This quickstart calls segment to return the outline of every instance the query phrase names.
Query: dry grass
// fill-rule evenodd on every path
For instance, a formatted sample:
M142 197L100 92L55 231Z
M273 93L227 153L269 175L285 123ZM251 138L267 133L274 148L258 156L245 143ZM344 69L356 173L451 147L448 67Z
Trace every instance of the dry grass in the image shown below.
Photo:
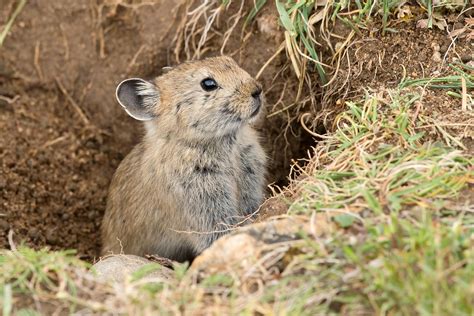
M21 0L18 4L8 21L1 29L0 36L0 47L2 46L4 41L8 34L15 20L18 15L22 10L27 1L28 0Z
M206 1L186 0L183 5L184 17L174 39L175 48L174 52L175 60L203 58L212 47L220 46L219 53L236 56L240 53L239 49L230 52L227 45L232 37L244 46L250 35L248 26L259 14L262 8L274 6L279 17L280 29L284 35L282 43L274 48L275 52L257 73L257 78L261 76L265 69L282 54L286 55L287 62L274 76L272 82L279 82L267 88L266 94L280 94L279 98L272 106L267 118L284 117L288 121L281 128L284 139L295 122L301 122L309 132L316 136L318 127L330 128L327 119L334 116L334 104L339 100L345 100L349 93L347 89L352 65L357 63L349 52L359 38L368 32L372 33L376 23L380 33L395 32L394 26L402 20L406 21L409 10L407 1L397 0L368 1L314 0L297 1L239 0L212 0ZM440 14L444 10L463 10L469 3L455 1L419 1L420 10L425 12L428 23L427 27L434 27L432 22L434 13ZM347 26L350 31L345 37L332 31L337 23ZM331 56L322 60L323 48L329 51ZM348 71L341 71L342 63L347 63ZM222 32L223 25L227 26Z

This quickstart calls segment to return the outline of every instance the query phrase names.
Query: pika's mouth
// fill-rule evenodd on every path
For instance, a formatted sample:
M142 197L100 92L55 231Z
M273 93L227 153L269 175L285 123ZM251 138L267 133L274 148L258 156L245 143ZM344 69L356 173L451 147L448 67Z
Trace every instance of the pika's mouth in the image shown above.
M251 118L255 117L259 112L261 107L261 103L259 103L261 102L257 103L255 108L251 114L250 117Z

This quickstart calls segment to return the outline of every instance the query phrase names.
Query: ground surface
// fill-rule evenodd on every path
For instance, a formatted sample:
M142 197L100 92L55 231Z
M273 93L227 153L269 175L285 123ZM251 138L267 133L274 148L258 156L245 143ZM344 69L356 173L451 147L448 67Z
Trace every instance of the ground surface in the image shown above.
M117 83L129 76L151 77L160 73L161 67L175 62L171 42L181 13L172 1L159 1L152 5L115 5L111 2L91 1L51 1L37 0L28 2L13 26L0 52L0 161L0 248L8 248L7 232L12 228L16 243L23 241L34 247L48 246L54 249L76 248L81 258L93 260L99 248L99 227L104 210L108 184L116 167L137 140L141 132L140 125L125 115L115 101L114 90ZM417 29L414 22L396 25L399 32L381 37L379 33L357 40L348 58L342 59L339 79L335 84L343 88L335 94L335 98L347 99L366 88L395 87L405 72L410 78L451 73L450 67L433 57L437 50L444 54L451 42L444 31ZM315 141L294 122L283 136L281 128L290 112L267 119L263 126L264 141L272 159L269 181L284 184L292 158L301 158ZM276 32L275 9L264 8L260 19L252 25L252 35L243 43L232 38L225 51L230 54L242 46L243 50L234 56L253 76L272 55L281 39ZM280 84L289 72L275 73L286 57L281 54L265 71L261 79L267 89L268 113L278 111L273 107L286 87ZM442 117L448 123L456 122L460 101L441 92L428 92L423 106L433 108L434 116ZM472 57L472 45L461 41L447 52L446 61L458 58L468 63ZM8 0L0 10L0 25L5 24L17 2ZM472 148L472 133L463 126L449 126L467 135L462 141ZM203 56L217 54L217 42ZM348 29L343 27L334 30L341 35L348 34ZM321 105L337 111L339 103ZM283 100L290 100L296 93L289 91ZM222 21L222 30L228 26Z
M168 27L173 26L172 2L134 8L127 8L87 1L29 1L13 27L0 52L0 94L15 101L10 104L5 100L0 101L0 162L1 166L0 183L0 247L7 247L6 233L12 227L17 241L26 241L28 245L78 249L80 256L91 259L99 248L99 229L109 181L116 167L140 134L140 126L121 112L114 99L115 84L131 74L154 75L166 61L166 49L170 41L164 38ZM16 5L16 1L7 1L0 11L0 24L4 24ZM82 118L76 108L80 108L86 118Z
M4 314L98 314L155 314L226 315L239 314L328 315L473 315L474 297L474 154L473 53L474 23L472 7L461 14L437 5L432 16L437 24L446 22L445 29L423 27L432 8L422 7L439 1L318 1L319 7L298 6L303 2L290 0L277 11L278 2L269 1L244 29L243 21L254 4L266 1L225 0L231 6L224 11L221 0L185 0L177 11L170 1L126 0L28 1L0 48L0 302ZM126 116L114 100L115 85L128 76L149 78L159 74L161 67L187 59L221 54L231 54L252 75L259 74L265 89L267 117L259 127L270 161L268 181L283 185L292 169L289 186L263 204L262 216L282 215L235 230L215 243L191 263L174 263L170 280L147 283L143 277L163 266L154 263L114 284L99 281L88 268L100 248L99 233L109 181L118 164L141 136L140 124ZM296 76L289 42L306 52L302 36L310 36L325 67L330 84L322 87L314 64L306 58L299 58L304 83ZM285 31L302 27L297 18L308 13L313 27L295 37L285 37ZM0 27L5 24L20 0L4 0L0 9ZM386 13L387 29L382 35L383 5L391 6ZM298 164L290 168L292 160L300 158ZM21 241L35 249L20 247Z

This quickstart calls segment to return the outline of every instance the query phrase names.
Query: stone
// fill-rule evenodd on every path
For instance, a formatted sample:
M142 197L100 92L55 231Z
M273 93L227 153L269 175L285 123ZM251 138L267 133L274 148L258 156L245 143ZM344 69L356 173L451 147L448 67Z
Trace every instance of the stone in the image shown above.
M122 283L134 273L146 265L154 262L142 257L131 255L111 255L103 258L92 266L91 270L95 272L98 279L102 281L110 281ZM174 274L172 270L169 268L163 266L159 269L153 271L140 279L142 280L160 282L165 282L172 279Z
M5 231L9 230L10 226L8 222L7 221L0 218L0 231Z
M271 218L264 222L256 223L240 228L233 232L219 239L210 247L202 252L199 256L195 258L188 272L200 276L210 275L214 273L236 275L240 275L244 278L251 279L266 269L275 266L277 262L282 261L285 255L295 243L299 243L304 242L300 232L304 231L308 235L313 235L311 226L308 218L298 217L286 217L282 218Z

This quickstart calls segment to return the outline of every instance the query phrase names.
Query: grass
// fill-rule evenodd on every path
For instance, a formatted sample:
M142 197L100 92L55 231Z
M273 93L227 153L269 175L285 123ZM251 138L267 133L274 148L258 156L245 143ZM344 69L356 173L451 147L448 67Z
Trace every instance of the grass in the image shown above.
M427 88L436 89L454 89L460 91L463 87L463 79L466 89L474 89L474 76L472 73L474 72L474 68L468 65L460 63L456 63L448 65L454 70L456 74L451 76L435 78L407 79L409 78L404 78L398 87L403 88L413 86L422 86Z
M472 160L467 161L462 157L462 153L439 143L426 142L425 131L419 130L410 113L410 109L421 96L415 93L400 94L388 93L387 99L379 100L374 97L368 97L362 105L348 102L349 111L343 113L336 118L337 129L334 135L322 149L335 148L327 152L318 153L319 159L326 159L332 162L321 169L314 167L309 173L309 184L313 190L307 190L308 193L317 194L318 198L312 195L308 196L308 202L321 201L319 206L330 209L339 209L343 207L350 212L352 203L356 205L355 210L360 210L366 207L377 213L382 214L384 210L399 212L406 203L426 208L434 197L446 198L451 196L472 179L474 173L466 167L472 168ZM380 111L380 102L386 102L390 108L387 114ZM302 201L292 208L313 209ZM428 117L418 116L417 122L429 121ZM332 192L330 196L322 195L326 191ZM306 197L305 190L300 192L302 197Z
M2 314L5 316L11 315L13 311L16 314L30 314L27 307L32 306L34 301L38 297L43 297L43 299L50 297L52 293L59 297L63 296L66 297L78 295L78 290L79 284L76 284L80 273L85 273L85 269L90 265L74 257L75 252L71 250L56 252L51 252L45 249L37 251L25 247L21 247L14 251L0 250L0 306L2 306ZM68 309L72 312L77 309L74 300L71 300Z
M417 126L426 119L422 115L413 120L413 105L420 95L415 92L388 92L383 98L368 95L363 103L348 103L349 110L340 114L336 121L337 127L335 133L316 148L316 157L305 171L305 180L295 182L297 199L290 206L289 214L324 213L337 226L356 233L334 237L325 247L325 252L342 255L337 259L345 263L342 267L334 266L336 274L351 274L351 282L341 283L341 290L334 300L353 311L371 309L374 314L431 315L469 315L473 312L474 294L474 234L472 202L473 194L471 189L467 204L452 204L468 186L474 184L474 158L435 140L426 140L424 132L419 132Z
M407 22L418 16L426 16L429 28L433 27L434 14L438 16L445 10L459 10L467 7L470 1L447 0L439 1L421 0L414 3L401 0L333 0L329 1L313 0L257 0L253 1L239 0L212 0L202 3L196 0L188 0L185 6L186 18L177 30L174 40L176 45L175 54L176 60L180 61L183 56L187 59L202 58L210 45L215 45L216 37L220 46L220 53L238 56L238 51L229 51L228 46L231 37L244 44L249 26L265 7L273 6L277 12L279 22L284 39L280 46L275 46L275 54L258 70L257 79L272 62L285 50L288 60L288 64L296 78L287 79L285 86L297 90L293 97L294 101L280 110L284 112L290 109L297 112L303 107L316 107L320 102L309 91L322 90L324 104L334 100L334 94L341 89L336 80L340 77L339 66L347 56L346 52L356 40L369 32L373 34L378 32L383 35L387 32L397 32L395 25L401 21ZM348 35L343 37L332 32L335 25L341 23L349 27L351 31ZM219 16L229 11L233 12L224 22L227 26L224 31L217 31L223 23ZM322 56L323 48L333 57ZM287 125L292 124L290 119Z
M472 208L472 185L474 181L474 158L461 150L448 146L442 134L427 133L431 127L423 127L427 113L414 114L416 101L422 96L416 87L368 94L358 102L347 102L345 111L335 119L335 129L315 149L313 158L302 174L303 178L289 186L296 198L289 202L289 216L299 216L317 224L321 231L300 231L301 239L292 243L283 256L267 273L260 276L260 289L256 292L243 277L243 270L232 274L203 274L199 279L186 272L186 265L175 265L175 280L159 284L144 282L141 277L157 266L146 267L118 286L98 283L86 272L87 264L75 259L72 252L35 251L22 247L16 252L0 250L0 296L5 315L22 310L25 297L34 302L59 306L69 312L86 308L91 311L129 314L157 312L165 314L185 313L194 314L268 314L329 315L333 314L426 315L471 315L474 311L474 214Z
M16 18L22 10L27 1L28 0L20 0L17 7L8 21L3 27L0 33L0 46L1 48L3 44L5 39L9 32Z

